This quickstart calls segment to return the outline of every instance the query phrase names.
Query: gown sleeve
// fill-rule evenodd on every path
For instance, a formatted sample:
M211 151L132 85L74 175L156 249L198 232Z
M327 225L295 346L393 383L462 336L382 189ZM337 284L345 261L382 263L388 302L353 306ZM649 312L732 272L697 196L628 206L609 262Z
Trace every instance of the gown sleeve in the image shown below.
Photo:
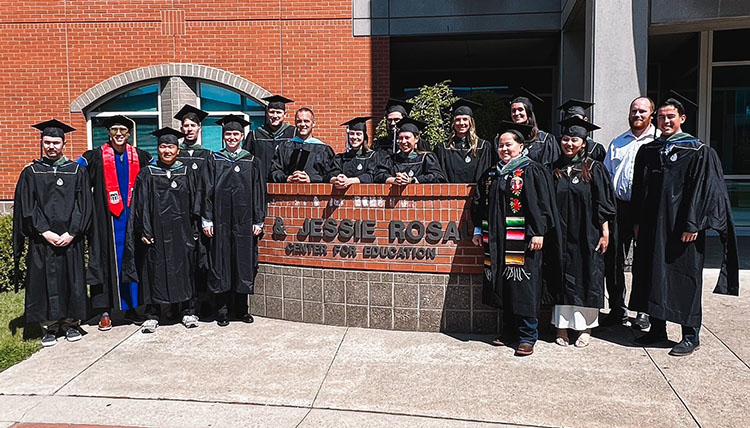
M321 148L317 148L311 155L315 157L312 167L313 170L311 174L309 173L311 183L321 183L326 182L331 164L335 155L332 148L326 145L322 145Z
M488 141L484 140L480 140L481 148L477 152L477 164L475 172L475 181L480 179L483 173L492 166L492 144Z
M646 162L647 150L650 150L645 145L637 152L634 163L633 177L631 191L631 217L633 225L637 227L640 223L641 207L643 203L644 193L644 176L643 172ZM637 236L635 240L637 241Z
M87 232L91 224L93 208L93 197L91 191L91 187L88 173L85 168L81 166L81 171L79 171L78 178L75 190L75 204L69 229L69 234L76 236Z
M267 203L265 198L266 194L266 184L264 178L262 177L261 170L257 162L256 162L253 171L253 193L254 197L253 204L253 224L262 226L265 220L267 209Z
M255 137L255 131L251 130L248 134L243 144L242 148L253 154L255 156L257 156L256 152Z
M377 183L385 183L387 178L391 177L395 175L393 171L393 162L391 157L384 151L380 151L378 155L378 161L376 166L375 181Z
M739 261L734 224L732 217L731 207L720 161L714 149L704 145L701 149L704 153L695 164L689 174L694 182L685 227L686 232L694 232L712 229L718 232L723 248L723 258L718 281L714 293L733 295L739 295Z
M420 183L445 183L446 181L445 176L434 153L430 152L425 152L422 165L422 174L416 177L417 181Z
M488 221L488 213L487 198L489 189L487 185L490 171L486 170L478 180L476 185L472 193L472 201L470 210L472 223L474 228L482 227L484 221Z
M602 164L597 161L593 161L591 167L592 177L591 182L594 213L598 228L606 222L614 220L616 211L616 206L614 193L608 173Z
M284 170L284 166L283 162L285 157L286 150L284 148L285 144L281 143L276 149L272 160L271 169L271 178L274 183L286 183L288 176Z
M343 173L343 153L340 154L336 154L333 158L330 164L324 181L329 182L331 178L335 177Z
M141 170L136 180L131 205L131 211L128 219L125 240L125 246L123 254L122 271L122 277L124 282L140 282L137 269L136 257L141 256L137 253L145 249L141 241L141 237L152 238L156 237L153 232L150 216L152 211L150 206L152 193L150 189L151 178L146 170Z
M360 183L365 184L375 183L375 178L377 174L377 168L379 156L378 153L373 153L371 158L365 163L365 168L362 174L358 176Z
M214 206L213 208L214 201L216 166L216 162L213 156L210 156L203 169L202 180L200 186L199 197L196 201L196 211L200 213L201 218L206 221L213 222L214 216Z
M26 242L26 238L30 231L24 223L24 212L28 211L27 204L31 202L30 192L33 192L33 188L29 188L30 175L27 167L22 171L15 190L13 208L13 222L12 241L14 261L14 285L16 294L20 290L21 282L22 281L20 267L20 261L25 250Z
M545 137L542 143L544 147L543 152L540 159L540 163L547 168L551 168L551 165L560 157L561 153L561 149L555 137L551 134L545 132Z

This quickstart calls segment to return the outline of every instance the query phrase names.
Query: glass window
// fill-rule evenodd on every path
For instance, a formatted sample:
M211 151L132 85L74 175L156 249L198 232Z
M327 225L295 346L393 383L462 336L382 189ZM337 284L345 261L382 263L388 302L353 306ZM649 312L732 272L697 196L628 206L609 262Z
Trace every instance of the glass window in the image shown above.
M205 82L200 82L199 86L200 102L200 108L211 113L202 123L201 141L203 146L211 150L221 150L223 146L220 126L214 123L224 115L233 114L243 117L251 123L250 129L254 129L262 125L264 121L265 109L264 105L231 89Z
M712 71L711 122L711 130L710 135L711 145L717 152L721 160L725 175L734 176L750 176L750 65L744 66L715 66ZM735 223L740 226L750 226L750 180L738 177L734 178L730 177L727 184L735 218Z
M687 119L682 127L683 131L695 135L697 131L698 113L697 107L699 79L698 75L700 50L700 33L682 33L676 34L650 36L648 47L648 65L647 94L656 104L671 97L679 100L685 107Z
M91 112L106 112L117 111L140 112L157 112L159 84L156 83L140 87L121 94L99 105Z
M737 61L750 60L750 51L745 44L750 38L750 29L738 29L734 30L713 31L713 62L732 61Z
M156 144L157 138L149 134L159 128L159 110L158 106L159 88L159 83L150 83L120 94L100 104L92 110L89 115L91 122L91 148L97 148L106 143L109 138L107 130L103 124L107 117L120 114L127 116L135 122L135 131L130 138L131 143L157 157Z

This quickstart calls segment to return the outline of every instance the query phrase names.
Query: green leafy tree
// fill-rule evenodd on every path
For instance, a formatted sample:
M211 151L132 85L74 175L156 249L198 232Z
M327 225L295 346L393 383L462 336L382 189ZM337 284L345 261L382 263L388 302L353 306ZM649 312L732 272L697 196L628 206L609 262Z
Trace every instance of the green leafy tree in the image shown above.
M410 114L413 119L419 120L424 122L428 125L420 134L421 139L427 142L431 149L437 144L446 140L448 136L450 125L450 117L449 106L459 98L454 95L449 85L451 81L447 80L430 86L422 86L416 96L407 100L409 102L414 104ZM387 135L387 125L384 118L378 124L376 128L376 137L379 138Z

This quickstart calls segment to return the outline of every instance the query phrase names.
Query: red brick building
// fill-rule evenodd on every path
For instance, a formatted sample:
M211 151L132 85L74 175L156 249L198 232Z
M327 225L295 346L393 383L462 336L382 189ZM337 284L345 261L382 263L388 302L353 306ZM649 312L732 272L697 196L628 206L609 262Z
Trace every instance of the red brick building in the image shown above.
M237 2L231 1L190 2L182 0L119 1L98 0L69 2L60 0L2 1L0 21L0 103L6 107L0 126L0 152L5 162L0 174L0 200L12 199L17 176L24 165L39 155L38 134L29 125L53 117L72 124L78 130L69 136L66 152L69 158L103 142L103 135L97 133L97 117L118 110L129 114L138 122L137 135L141 146L149 141L148 131L173 124L170 117L185 103L207 106L213 103L212 115L237 110L262 121L257 99L269 93L279 93L295 100L289 110L308 105L315 110L317 122L316 135L338 150L343 149L343 133L339 124L350 117L380 113L389 92L389 46L387 37L354 37L351 0L317 1L294 0ZM109 102L114 97L124 94L124 98ZM204 128L204 144L209 129Z

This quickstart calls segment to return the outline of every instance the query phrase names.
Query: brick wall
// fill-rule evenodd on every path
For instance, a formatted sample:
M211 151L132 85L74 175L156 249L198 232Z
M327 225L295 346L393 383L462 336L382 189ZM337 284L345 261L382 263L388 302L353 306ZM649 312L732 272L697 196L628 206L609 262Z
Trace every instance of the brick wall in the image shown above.
M483 249L472 245L469 205L473 186L464 184L444 184L440 185L422 184L403 187L387 185L354 185L345 191L334 190L331 184L268 184L268 209L264 230L265 234L259 245L260 262L273 264L363 270L445 273L482 273ZM372 239L341 236L329 237L302 236L300 232L306 219L327 220L335 222L338 229L342 220L371 221ZM407 226L417 220L426 230L431 222L440 222L441 239L429 239L426 232L424 238L408 240L418 236L418 223L404 233L404 239L389 239L390 221L398 221ZM451 222L462 232L461 239L447 239L446 233ZM283 219L285 234L278 233L278 218Z
M371 115L380 116L389 91L389 44L387 38L356 38L352 36L352 0L325 1L284 0L189 2L184 0L122 1L115 2L107 0L55 1L48 0L18 1L0 0L0 70L4 78L0 81L0 103L7 107L0 122L0 154L5 162L0 172L0 200L11 199L20 170L32 159L39 156L38 133L29 125L52 117L71 123L78 130L69 136L66 150L68 157L75 157L87 149L86 124L82 114L70 112L70 103L94 85L117 74L144 66L174 62L209 65L237 74L274 93L281 93L297 101L292 107L310 106L315 110L317 121L316 135L340 151L344 145L340 123L354 116Z
M256 279L255 294L250 297L251 312L255 315L286 320L331 325L411 331L498 334L501 323L499 311L482 303L482 274L446 274L400 273L353 270L306 268L261 264Z

